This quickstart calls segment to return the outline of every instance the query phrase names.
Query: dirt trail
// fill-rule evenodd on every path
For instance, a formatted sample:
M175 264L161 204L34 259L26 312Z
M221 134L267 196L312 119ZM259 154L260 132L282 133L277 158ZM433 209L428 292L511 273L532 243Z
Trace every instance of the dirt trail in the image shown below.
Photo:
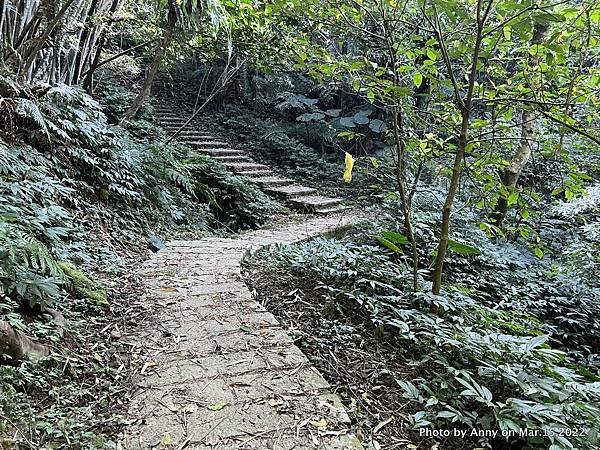
M172 449L361 449L359 442L349 431L348 417L337 396L331 393L328 384L293 343L274 317L254 300L240 274L240 262L246 249L279 243L290 243L347 225L358 219L352 212L322 217L311 217L279 227L245 233L236 238L210 238L194 241L172 241L144 265L142 272L149 298L160 298L161 312L155 326L139 336L147 358L138 381L139 391L134 397L130 412L134 425L127 429L122 443L125 449L167 448Z

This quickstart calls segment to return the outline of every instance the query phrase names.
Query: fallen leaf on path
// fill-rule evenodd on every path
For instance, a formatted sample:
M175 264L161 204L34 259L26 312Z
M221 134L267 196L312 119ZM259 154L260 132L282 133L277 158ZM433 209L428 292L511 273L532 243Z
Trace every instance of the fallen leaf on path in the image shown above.
M340 436L344 435L348 433L348 430L344 429L340 430L334 431L324 431L319 433L323 436Z
M140 374L144 374L149 367L156 366L157 364L156 362L152 361L146 361L143 366L140 372Z
M283 400L279 399L270 399L268 402L268 404L272 407L280 406L284 404Z
M208 409L212 411L219 411L223 409L227 404L227 402L221 402L208 406Z
M393 415L389 418L381 422L377 425L374 428L372 433L375 434L379 431L385 426L391 422L395 419Z
M327 421L323 418L319 419L321 420L316 421L312 421L310 422L313 427L314 425L314 427L318 429L316 430L323 431L327 428Z

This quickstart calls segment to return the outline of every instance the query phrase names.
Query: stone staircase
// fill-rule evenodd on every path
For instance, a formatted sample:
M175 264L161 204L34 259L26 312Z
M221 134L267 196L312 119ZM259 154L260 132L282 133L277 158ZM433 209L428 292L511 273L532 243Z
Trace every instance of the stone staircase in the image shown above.
M269 166L258 163L244 150L237 148L220 138L208 132L200 130L191 121L176 138L180 141L202 153L213 157L238 175L246 177L258 185L266 192L278 197L295 209L306 213L327 214L341 211L348 207L342 205L343 199L320 195L316 189L298 184L293 180L279 175ZM156 106L154 116L155 120L169 133L175 133L188 120L167 106Z

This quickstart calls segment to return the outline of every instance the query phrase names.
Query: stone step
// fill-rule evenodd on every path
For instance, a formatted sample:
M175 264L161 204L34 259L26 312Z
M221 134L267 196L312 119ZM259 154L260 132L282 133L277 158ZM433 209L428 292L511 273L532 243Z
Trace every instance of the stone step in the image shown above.
M231 161L227 162L223 162L226 166L238 172L243 172L265 170L270 170L270 167L254 162L236 162Z
M185 123L175 124L166 124L163 122L159 122L158 125L159 125L166 131L171 132L178 131L183 125L183 131L194 131L193 125L185 125Z
M339 205L343 200L339 198L334 198L316 195L308 195L306 196L301 196L290 198L289 201L294 204L294 206L304 209L312 211L322 210L326 210L335 206Z
M170 135L175 135L173 134L178 133L177 136L180 140L181 138L181 132L179 132L180 128L181 127L175 127L170 129L163 126L163 131L164 129L166 133ZM187 127L182 130L183 131L184 131L188 128Z
M227 143L220 143L208 145L203 144L201 141L195 140L190 140L184 139L185 143L189 146L193 148L195 148L201 151L205 150L224 149L234 149L229 147Z
M158 123L161 127L167 131L176 131L183 127L183 129L189 132L196 131L193 124L187 124L186 126L185 122L177 123L170 122L168 123L159 121Z
M272 176L270 177L262 177L253 179L253 183L254 182L263 186L287 186L293 184L294 180L283 178L276 176Z
M316 189L299 185L287 185L289 186L284 186L268 187L266 190L271 193L282 196L287 197L297 197L302 196L313 195L317 193Z
M265 177L274 176L274 174L272 170L268 169L264 170L257 170L237 171L238 175L239 174L252 179Z
M178 127L182 125L187 123L187 121L185 120L172 120L156 119L159 124L164 127L170 127L170 128L174 127ZM195 126L193 122L191 122L187 125L191 128Z
M194 130L188 126L181 128L181 126L174 127L170 127L160 126L169 134L173 134L178 133L178 136L180 136L190 139L182 133L192 131ZM199 139L195 139L193 140L197 140Z
M178 118L176 119L181 119L181 116L171 112L156 111L156 109L153 115L156 120L166 119L173 119Z
M245 151L237 149L221 148L203 148L199 149L200 153L215 157L226 156L244 156L248 154Z
M342 205L336 205L338 206L331 207L317 208L314 212L317 214L321 215L325 215L337 213L347 210L351 209L351 207L350 206Z
M220 142L217 137L212 136L208 135L198 135L197 133L189 132L187 134L183 133L181 133L182 139L186 139L185 140L195 144L197 143L204 142L208 142L212 143L216 142ZM227 147L227 143L223 146Z
M206 148L223 147L227 147L229 144L226 142L210 140L198 140L186 139L186 142L190 145L192 145L197 148Z
M179 122L186 122L190 119L187 117L179 115L167 115L155 114L154 117L158 120L168 122L174 122L172 121Z
M198 136L200 140L201 139L209 139L218 140L218 138L211 134L207 132L205 132L192 128L188 129L186 129L184 133L187 135L192 136Z
M195 129L190 124L181 130L180 134L185 137L189 139L202 140L208 139L213 140L218 140L218 138L214 136L207 133L200 132ZM175 132L179 130L182 126L162 126L166 131Z
M254 160L253 160L245 154L241 154L243 155L213 155L214 158L225 164L226 163L230 162L237 163L237 162L242 163L254 163Z

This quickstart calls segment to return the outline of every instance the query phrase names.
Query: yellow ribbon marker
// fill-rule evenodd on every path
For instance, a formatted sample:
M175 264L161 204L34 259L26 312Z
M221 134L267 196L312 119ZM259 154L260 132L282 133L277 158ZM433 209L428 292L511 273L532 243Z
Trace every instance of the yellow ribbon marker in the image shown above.
M344 182L349 183L352 179L352 172L355 160L354 159L350 153L346 152L345 153L345 170L343 176Z

